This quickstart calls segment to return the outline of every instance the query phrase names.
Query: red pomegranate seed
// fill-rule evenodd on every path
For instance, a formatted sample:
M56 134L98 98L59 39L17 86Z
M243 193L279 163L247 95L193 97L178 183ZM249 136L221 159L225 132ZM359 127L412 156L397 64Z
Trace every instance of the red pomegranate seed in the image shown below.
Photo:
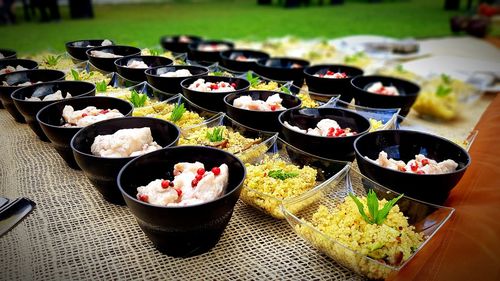
M424 159L421 161L423 167L424 166L429 164L429 160L428 159Z
M212 173L216 176L220 174L220 169L219 167L215 167L211 169Z
M174 182L172 181L170 181L169 184L170 187L174 187Z
M416 172L418 169L418 164L414 163L410 165L411 170L414 172Z
M330 75L334 75L334 72L332 71L327 71L327 73L325 74Z
M182 190L180 189L175 189L179 198L180 197L182 196Z
M198 175L195 176L195 180L200 181L203 177L203 175L196 174Z
M236 83L231 83L231 86L234 88L236 88Z
M83 113L82 116L82 118L88 116L88 114L87 113Z
M205 169L201 168L200 167L197 171L197 174L200 175L204 175L205 173Z
M198 180L194 179L193 179L191 183L191 184L193 188L197 186L198 182Z
M415 173L418 174L425 174L425 172L421 170L419 170Z
M347 78L347 74L344 72L341 73L343 78Z
M146 202L148 202L148 195L144 194L140 194L138 199L141 201Z
M110 111L108 110L102 110L98 113L102 114L106 114Z
M271 105L271 107L270 107L272 111L274 111L278 108L277 107L276 105Z
M339 136L345 133L346 132L342 129L340 128L339 127L336 131L335 135L338 136Z
M331 127L333 128L329 128L327 135L329 137L333 137L335 132L335 128Z
M400 166L399 171L406 172L406 168L405 167L401 167Z
M166 180L162 180L161 185L162 188L165 189L169 187L170 185L170 181Z

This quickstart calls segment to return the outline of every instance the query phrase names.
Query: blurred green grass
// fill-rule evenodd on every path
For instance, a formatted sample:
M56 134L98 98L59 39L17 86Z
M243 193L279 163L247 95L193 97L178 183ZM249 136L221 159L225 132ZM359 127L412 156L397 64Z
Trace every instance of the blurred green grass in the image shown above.
M168 34L197 34L209 38L218 39L222 38L260 40L272 37L291 35L301 38L323 37L328 38L360 34L376 34L397 37L433 37L450 35L449 18L458 13L443 11L443 0L427 0L385 1L376 4L365 1L345 1L345 5L335 6L326 5L322 6L314 5L292 9L285 9L276 5L270 6L258 6L255 1L241 1L215 1L196 3L181 2L157 4L139 4L94 6L95 20L70 20L67 7L60 8L64 20L51 23L21 22L17 25L0 27L0 46L16 49L24 54L44 50L62 51L66 41L88 38L109 38L120 44L128 44L143 47L150 47L158 44L160 36ZM22 20L22 14L19 9L18 16Z

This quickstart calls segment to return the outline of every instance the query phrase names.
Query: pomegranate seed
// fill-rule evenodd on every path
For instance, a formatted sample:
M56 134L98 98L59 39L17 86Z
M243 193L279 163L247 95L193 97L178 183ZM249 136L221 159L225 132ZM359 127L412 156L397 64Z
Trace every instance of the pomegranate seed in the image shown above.
M225 83L221 83L220 85L222 88L226 87L226 84Z
M148 202L148 195L144 194L140 194L138 199L141 201L146 202Z
M341 74L343 78L347 78L347 74L344 72L341 73Z
M165 189L169 187L170 185L170 181L166 180L162 180L161 185L162 188Z
M219 167L215 167L211 169L212 173L216 176L220 174L220 169Z
M198 180L194 179L193 179L191 183L191 184L193 188L197 186L198 182Z
M195 177L196 180L199 181L203 178L203 175L201 175L197 174Z
M345 133L345 131L343 129L339 128L337 129L335 134L337 135L335 136L339 136Z
M204 175L205 173L205 169L201 168L200 167L197 171L197 174L200 175Z
M182 196L182 190L180 189L175 189L179 198L180 197Z
M271 105L271 107L270 107L272 111L274 111L278 108L277 107L276 105Z
M414 163L415 164L411 164L410 167L413 172L416 172L418 169L418 164Z
M329 137L333 137L335 132L335 128L331 127L333 128L329 128L327 135Z
M319 77L322 78L324 77L324 74L319 74Z
M172 181L170 181L169 184L170 187L174 187L174 182Z
M423 159L421 162L423 166L428 165L429 164L429 160L427 159Z
M404 167L399 167L399 171L406 172L406 168Z
M236 83L231 83L231 87L236 88Z
M106 114L110 111L108 110L102 110L98 113L102 114Z
M332 75L335 73L332 71L328 70L326 74L328 75Z
M419 170L415 173L418 174L425 174L425 172L421 170Z
M83 113L82 116L82 118L88 116L88 114L87 113Z

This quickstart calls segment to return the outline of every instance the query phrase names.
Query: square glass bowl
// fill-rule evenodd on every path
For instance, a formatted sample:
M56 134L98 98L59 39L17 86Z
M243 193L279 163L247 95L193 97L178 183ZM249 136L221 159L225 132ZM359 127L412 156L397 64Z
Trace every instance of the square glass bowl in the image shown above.
M349 229L336 228L334 234L323 232L313 224L313 216L320 206L325 206L331 214L351 193L358 197L367 196L367 190L373 190L379 199L389 200L398 196L398 194L372 181L348 166L327 183L298 197L283 201L282 210L291 227L300 237L320 251L324 253L341 265L363 276L373 279L384 279L396 273L408 263L427 243L435 234L449 219L453 213L455 209L427 203L403 196L396 204L407 219L409 225L413 226L415 231L424 234L422 243L413 249L406 260L401 260L394 265L385 262L381 259L375 259L355 248L360 240L367 237L360 235L356 241L352 235L349 239L350 243L342 243L333 236L339 237L351 235ZM385 249L390 253L396 249Z
M320 189L334 178L336 174L342 171L349 164L346 162L332 160L315 156L292 146L278 137L273 144L263 153L254 157L245 159L244 161L247 168L247 178L245 181L240 198L245 203L277 219L284 219L285 217L280 207L284 199L295 197L310 190ZM270 177L271 172L280 171L288 172L286 165L290 164L294 165L303 170L291 178L280 179ZM307 202L293 206L298 210L307 206ZM304 169L305 165L311 168ZM276 167L271 165L278 163ZM315 176L311 173L314 170ZM251 167L252 171L248 168Z

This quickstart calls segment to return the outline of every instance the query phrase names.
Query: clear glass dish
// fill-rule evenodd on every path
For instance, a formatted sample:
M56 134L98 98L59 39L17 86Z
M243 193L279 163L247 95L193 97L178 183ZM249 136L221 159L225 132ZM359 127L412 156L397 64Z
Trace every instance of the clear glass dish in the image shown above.
M260 179L256 178L252 178L248 176L248 168L250 165L255 166L266 165L265 161L281 160L287 164L292 164L301 168L307 166L315 170L316 174L314 181L306 184L311 186L308 190L320 189L334 179L336 174L343 170L349 164L346 162L332 160L315 156L296 148L277 137L267 151L255 157L246 159L247 175L240 199L247 204L266 214L278 219L284 219L285 217L280 207L284 199L287 199L285 192L297 193L301 190L291 191L294 186L291 181L281 180L275 180L283 185L264 186L264 177L268 177L267 172ZM307 204L302 204L294 206L295 210L305 208ZM302 184L308 182L306 178L302 178ZM266 182L270 184L273 180Z
M390 265L384 262L370 257L352 248L359 244L345 245L331 235L323 232L313 225L313 216L320 206L325 206L330 212L338 207L352 193L359 197L367 195L367 190L373 190L379 199L383 198L389 200L400 195L372 181L348 166L327 183L300 196L295 198L284 200L281 208L287 220L292 228L300 237L320 251L324 253L341 265L363 276L373 279L384 279L396 273L408 263L427 243L450 218L455 209L422 202L403 196L396 204L408 220L409 225L413 226L415 231L424 234L423 241L411 254L405 261L401 261L396 265ZM349 235L347 229L344 235ZM306 208L299 208L305 204Z

